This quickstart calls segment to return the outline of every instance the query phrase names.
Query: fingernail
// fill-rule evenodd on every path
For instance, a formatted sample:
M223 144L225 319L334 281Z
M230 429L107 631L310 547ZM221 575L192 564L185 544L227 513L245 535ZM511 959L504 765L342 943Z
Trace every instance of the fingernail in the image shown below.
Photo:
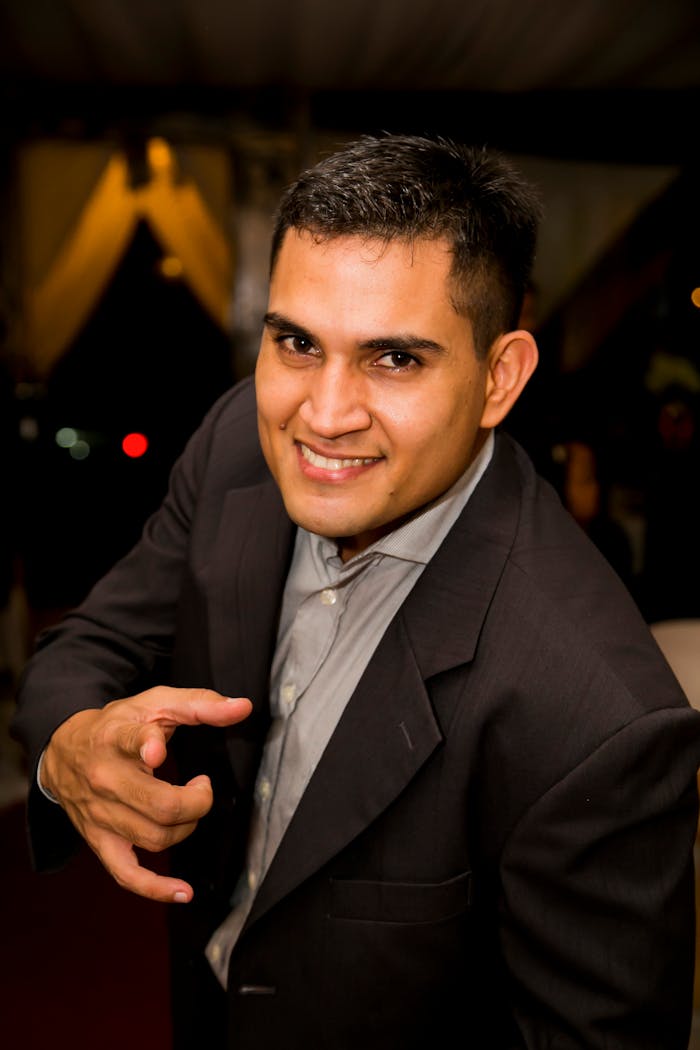
M146 762L146 746L144 743L140 749L139 753L142 760L142 761Z
M238 697L227 697L225 698L228 703L231 703L239 701L242 698Z
M179 903L186 903L188 899L187 894L183 891L178 891L174 894L173 901Z

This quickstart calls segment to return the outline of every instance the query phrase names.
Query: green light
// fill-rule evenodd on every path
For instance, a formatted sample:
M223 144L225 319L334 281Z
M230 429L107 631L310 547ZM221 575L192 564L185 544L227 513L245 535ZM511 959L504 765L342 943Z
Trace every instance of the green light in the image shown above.
M78 434L75 429L68 427L62 427L56 432L55 439L57 445L62 448L70 449L74 447L78 441Z

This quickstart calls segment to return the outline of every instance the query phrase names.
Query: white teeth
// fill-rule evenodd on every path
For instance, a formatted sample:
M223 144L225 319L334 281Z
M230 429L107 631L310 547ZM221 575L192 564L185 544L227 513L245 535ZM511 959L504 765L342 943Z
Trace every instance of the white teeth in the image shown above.
M309 463L315 466L328 470L339 470L345 468L371 464L375 462L375 458L350 458L346 459L334 458L327 458L316 453L303 444L300 445L302 454Z

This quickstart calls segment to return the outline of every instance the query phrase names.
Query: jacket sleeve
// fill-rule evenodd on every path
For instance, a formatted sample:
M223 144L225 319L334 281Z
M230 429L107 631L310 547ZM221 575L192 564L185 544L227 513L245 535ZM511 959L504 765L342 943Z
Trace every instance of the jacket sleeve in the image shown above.
M80 841L63 810L43 796L37 785L36 774L38 759L55 729L77 711L101 706L167 680L183 566L187 555L190 528L216 422L230 395L225 395L213 408L199 430L195 433L171 472L168 491L160 508L147 520L140 540L94 587L82 604L60 623L41 634L21 678L11 732L21 743L27 755L30 786L28 808L31 856L37 870L54 868L65 862Z
M693 855L698 816L697 774L700 713L688 707L667 709L646 714L615 733L527 810L510 836L502 857L501 943L513 981L514 1010L528 1050L580 1050L585 1047L615 1050L687 1050L692 1010L695 929Z

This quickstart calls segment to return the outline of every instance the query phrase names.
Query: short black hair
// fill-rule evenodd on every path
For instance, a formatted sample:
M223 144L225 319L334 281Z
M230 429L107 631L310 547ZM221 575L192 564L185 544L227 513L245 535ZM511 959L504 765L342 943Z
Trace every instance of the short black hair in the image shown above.
M275 215L270 264L273 270L285 233L290 229L305 230L322 239L351 235L384 241L446 238L452 249L453 304L472 324L477 355L484 356L493 342L501 333L517 328L525 291L531 278L541 206L537 192L501 153L482 147L459 144L443 137L386 134L374 136L365 135L347 144L302 173L284 192Z

